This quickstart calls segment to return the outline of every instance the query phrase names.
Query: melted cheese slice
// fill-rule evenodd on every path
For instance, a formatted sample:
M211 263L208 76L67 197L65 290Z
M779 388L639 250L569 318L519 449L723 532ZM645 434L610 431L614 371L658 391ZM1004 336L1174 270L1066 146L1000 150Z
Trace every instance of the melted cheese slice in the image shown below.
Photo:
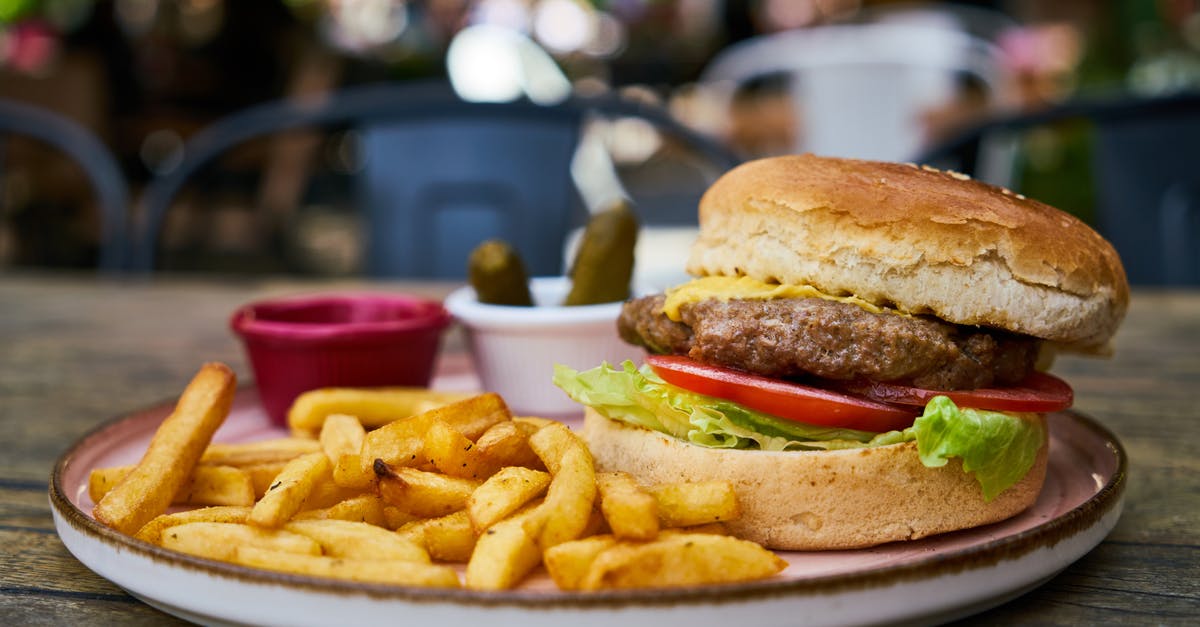
M699 278L667 290L663 313L672 321L681 321L680 308L684 305L708 299L725 300L768 300L782 298L818 298L855 305L873 313L888 313L908 315L893 309L885 309L870 302L854 296L836 296L825 293L810 285L785 285L768 283L749 277L708 276Z

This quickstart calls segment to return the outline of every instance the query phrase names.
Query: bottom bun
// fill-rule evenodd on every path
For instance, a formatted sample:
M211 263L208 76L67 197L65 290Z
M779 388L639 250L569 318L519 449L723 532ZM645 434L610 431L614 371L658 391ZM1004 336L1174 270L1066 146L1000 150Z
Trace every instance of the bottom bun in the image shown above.
M626 471L645 484L715 480L729 480L734 484L742 510L740 519L727 523L731 533L776 550L816 550L861 548L899 540L910 540L999 521L1010 517L1034 504L1046 475L1048 445L1042 447L1029 474L990 502L985 502L975 477L963 471L957 458L940 468L927 468L920 463L915 442L866 449L772 452L709 448L693 445L647 429L611 420L588 408L583 433L600 471Z

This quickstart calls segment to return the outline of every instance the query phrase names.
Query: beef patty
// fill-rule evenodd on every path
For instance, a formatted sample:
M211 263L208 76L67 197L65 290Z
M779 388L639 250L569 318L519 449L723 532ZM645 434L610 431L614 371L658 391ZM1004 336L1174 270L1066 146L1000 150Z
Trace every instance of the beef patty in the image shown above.
M624 306L617 326L623 339L658 353L686 355L700 362L720 365L774 378L800 378L812 376L836 380L864 379L905 384L928 389L965 389L1016 384L1032 371L1039 349L1039 340L984 328L956 325L928 317L909 317L887 313L875 314L852 304L817 298L797 298L766 300L706 300L681 307L681 322L671 321L661 312L665 298L662 294L629 301Z

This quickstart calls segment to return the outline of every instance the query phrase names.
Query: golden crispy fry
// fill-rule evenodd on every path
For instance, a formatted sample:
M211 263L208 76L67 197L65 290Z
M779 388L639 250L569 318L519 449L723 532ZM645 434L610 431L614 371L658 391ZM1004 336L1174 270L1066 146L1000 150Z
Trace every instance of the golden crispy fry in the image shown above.
M535 428L527 424L523 426L515 420L497 423L480 436L476 442L478 452L497 468L507 466L521 466L540 470L544 470L545 466L530 446L528 440Z
M649 493L641 488L632 476L623 472L601 473L596 475L597 486L600 498L600 507L606 521L613 534L619 539L640 540L650 540L655 538L659 531L659 522L658 501Z
M391 530L397 530L408 523L423 519L413 514L405 511L393 505L383 505L382 510L382 521L379 525ZM379 503L383 504L381 498Z
M482 456L474 443L442 420L432 420L423 437L423 454L437 471L449 476L473 479L484 480L499 470L499 466L486 457Z
M243 524L215 522L194 522L169 527L161 535L161 545L166 548L204 557L225 561L232 561L239 546L251 546L283 552L320 555L321 549L319 543L303 535L272 529L263 529Z
M425 520L423 524L423 538L425 547L433 559L446 562L467 562L476 546L476 536L465 511L461 510L452 514L438 518Z
M366 462L365 457L360 454L344 454L334 461L332 474L334 483L341 487L355 489L370 489L376 478L371 464Z
M550 483L550 475L544 472L523 467L513 466L504 468L492 476L474 491L467 500L466 510L476 534L481 533L510 514L518 510L530 501L542 495Z
M538 515L541 506L534 506L510 518L491 526L479 537L466 569L465 587L481 590L502 590L514 587L541 561L542 553L535 538L526 533L524 524L529 517Z
M475 480L452 477L410 468L392 468L381 462L377 462L374 467L379 478L379 492L384 501L412 514L423 517L433 517L442 516L463 509L470 495L482 483Z
M366 435L366 430L356 417L343 414L332 414L325 419L318 440L322 449L333 465L344 455L358 455L361 451Z
M567 449L562 458L557 464L557 473L553 474L543 506L539 514L528 518L526 529L530 536L536 538L543 551L560 543L579 538L585 531L592 519L593 507L597 491L592 458L585 448L581 446Z
M575 591L580 589L592 563L601 552L617 544L618 540L613 535L596 535L556 545L545 551L543 558L546 569L557 586L562 590Z
M255 494L255 500L260 499L267 491L269 487L273 484L275 479L282 470L286 466L287 462L268 462L270 463L254 464L239 467L247 473L251 480Z
M250 524L265 528L276 528L286 522L301 509L319 481L326 480L331 481L330 464L322 451L305 455L288 463L264 496L255 505L248 520Z
M249 515L252 507L246 506L215 506L161 515L156 517L144 525L133 537L154 544L160 544L163 531L171 527L183 524L197 522L244 523Z
M428 411L436 407L470 397L470 393L435 391L422 388L325 388L304 393L297 398L289 410L288 422L294 433L311 436L319 433L327 416L334 414L345 414L357 417L363 426L369 429L380 427L390 422Z
M229 411L236 386L236 377L230 369L222 364L210 363L204 365L182 393L174 410L158 428L141 460L116 487L106 493L93 509L93 514L98 521L123 533L133 534L149 521L165 511L189 477L216 430L221 425Z
M707 534L663 534L658 540L641 543L623 542L600 551L595 557L580 584L582 590L595 590L607 588L666 587L735 582L764 578L777 574L788 564L773 553L754 543L727 536Z
M255 498L255 491L250 475L242 469L230 466L197 465L172 500L172 505L253 505ZM134 466L93 469L89 476L89 494L93 501L98 501L127 474Z
M552 478L541 513L526 520L526 531L532 537L537 538L540 547L545 550L557 544L578 538L588 526L597 492L593 462L590 452L582 440L561 423L550 423L530 436L530 445L550 471Z
M530 417L513 417L512 421L524 429L530 435L543 427L558 422L553 420L539 417Z
M591 465L591 455L585 443L562 423L552 422L538 430L530 436L529 443L531 447L552 475L557 474L560 462L569 450L580 450L587 458Z
M424 548L405 538L381 527L365 523L340 520L295 520L282 527L286 531L296 533L312 538L320 544L324 555L348 559L429 562L429 556Z
M428 545L425 534L425 524L433 519L421 518L414 518L398 526L394 532L417 545L423 547L428 551ZM435 554L431 554L431 558L444 561L451 561L449 560L443 560ZM450 515L451 516L458 514L458 512ZM472 538L472 548L474 541Z
M321 447L319 442L313 439L293 438L279 438L243 443L214 443L208 446L201 458L201 463L215 465L248 466L260 464L285 463L302 455L320 451Z
M236 562L248 566L283 572L364 582L454 588L460 585L457 574L452 567L409 561L374 561L347 559L316 555L303 555L262 549L250 546L239 546L234 557Z
M327 473L320 476L315 483L311 492L304 502L301 508L303 510L328 508L368 492L367 490L342 487L333 482L331 474Z
M663 527L680 527L732 520L740 517L741 512L732 483L725 481L710 481L708 482L665 484L650 487L650 491L658 501L660 521Z
M502 399L493 392L470 397L408 418L390 423L369 433L364 443L362 454L365 463L370 464L376 459L382 459L390 465L421 466L426 460L423 454L424 436L434 421L441 420L473 442L494 424L512 419L511 414Z
M721 535L729 535L728 529L724 523L718 522L660 530L660 535L674 533L695 533Z
M293 516L292 520L337 520L357 522L362 522L382 527L386 525L387 519L384 512L384 506L378 495L372 493L355 496L325 508L302 511Z

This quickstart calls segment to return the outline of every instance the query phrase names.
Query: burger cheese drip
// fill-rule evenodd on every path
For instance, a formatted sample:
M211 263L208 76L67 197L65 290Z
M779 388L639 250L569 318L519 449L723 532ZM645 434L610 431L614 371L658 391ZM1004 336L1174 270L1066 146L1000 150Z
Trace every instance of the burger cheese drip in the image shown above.
M819 298L854 305L875 314L887 313L908 316L906 312L878 306L866 300L853 296L837 296L826 293L810 285L788 285L764 282L748 276L733 277L725 276L706 276L667 290L663 312L670 320L678 322L682 319L680 309L684 305L710 299L725 301L732 300L769 300L787 298Z

